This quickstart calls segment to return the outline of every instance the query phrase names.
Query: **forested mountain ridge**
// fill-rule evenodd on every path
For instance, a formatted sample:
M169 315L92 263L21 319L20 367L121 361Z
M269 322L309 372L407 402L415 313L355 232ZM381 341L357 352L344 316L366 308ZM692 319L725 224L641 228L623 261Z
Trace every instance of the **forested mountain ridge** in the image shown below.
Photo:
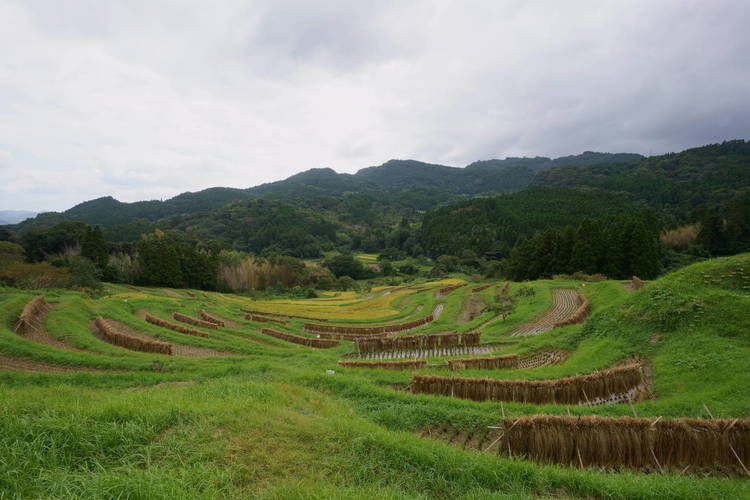
M286 179L245 189L217 187L195 192L187 192L165 201L154 200L125 203L108 196L81 203L62 213L46 213L16 225L19 231L34 225L46 225L64 220L79 220L87 223L109 227L132 223L139 220L156 221L170 216L197 213L219 208L233 202L246 199L306 200L328 196L340 196L353 193L377 195L381 197L390 192L400 191L399 199L408 198L406 203L420 210L431 209L441 202L454 200L453 196L502 193L516 191L527 187L536 173L553 166L575 164L584 165L606 161L614 163L633 160L641 155L586 152L580 155L552 159L544 157L528 158L512 158L475 162L464 168L425 163L412 160L391 160L381 165L362 169L355 174L338 173L329 168L314 168L294 175ZM411 190L419 190L419 193L403 193Z

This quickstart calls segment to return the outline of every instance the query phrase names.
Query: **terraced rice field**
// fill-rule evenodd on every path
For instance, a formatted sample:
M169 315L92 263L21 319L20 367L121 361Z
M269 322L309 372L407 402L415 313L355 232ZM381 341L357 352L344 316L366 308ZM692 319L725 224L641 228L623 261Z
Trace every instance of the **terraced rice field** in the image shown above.
M407 496L492 498L497 493L523 497L549 497L551 481L556 496L576 498L743 498L750 492L742 467L750 461L749 381L745 364L750 353L743 336L750 327L745 313L749 299L716 276L738 279L749 258L698 264L699 271L653 282L634 292L613 281L587 284L584 291L594 310L586 325L554 326L577 310L580 283L545 281L522 284L537 293L516 296L517 283L505 289L517 308L502 322L489 311L466 316L466 306L477 293L487 303L495 297L494 287L454 280L377 289L367 293L327 294L316 300L256 300L223 293L124 287L112 283L100 298L64 290L28 292L5 289L0 297L0 380L3 384L2 449L27 451L0 454L0 488L18 497L134 497L133 484L143 498L266 497L370 498ZM478 338L477 344L358 353L354 340L338 339L321 349L319 334L304 331L309 317L349 329L397 325L432 313L433 320L406 331L385 332L386 339L418 336L420 345L446 331L458 338ZM170 345L171 353L144 352L124 347L96 330L97 317L128 338ZM669 454L674 442L688 450L692 434L679 431L687 428L715 438L702 454ZM516 364L475 364L451 370L448 360L475 357L511 357ZM13 329L27 304L43 293L48 303L17 332ZM653 297L668 297L683 308L678 322ZM338 363L344 361L416 361L403 370L387 364ZM51 451L69 458L33 461ZM197 335L171 328L179 325L205 334ZM435 290L460 285L443 296ZM597 455L611 445L613 457ZM77 464L90 463L83 477ZM380 346L412 343L409 338ZM563 466L552 469L539 466L551 463ZM721 318L721 336L714 328ZM147 313L160 321L146 322Z

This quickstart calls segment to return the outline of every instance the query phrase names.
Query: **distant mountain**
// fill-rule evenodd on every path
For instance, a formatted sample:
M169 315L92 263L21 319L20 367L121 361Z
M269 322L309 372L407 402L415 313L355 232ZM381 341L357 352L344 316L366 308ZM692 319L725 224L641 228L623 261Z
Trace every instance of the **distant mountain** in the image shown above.
M15 224L24 220L35 216L37 212L18 210L0 210L0 225Z

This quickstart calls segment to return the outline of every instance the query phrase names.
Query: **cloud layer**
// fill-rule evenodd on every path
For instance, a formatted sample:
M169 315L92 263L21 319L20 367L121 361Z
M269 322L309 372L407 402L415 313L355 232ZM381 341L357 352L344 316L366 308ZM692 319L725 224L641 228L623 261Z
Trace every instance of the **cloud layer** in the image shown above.
M750 2L678 0L613 2L589 1L308 1L275 0L207 2L166 0L93 1L19 0L0 3L0 203L0 209L60 210L96 196L111 195L125 201L160 198L217 185L244 187L281 179L307 168L327 166L346 173L393 158L409 158L462 166L474 160L520 155L560 156L590 150L655 154L733 138L748 138L750 119Z

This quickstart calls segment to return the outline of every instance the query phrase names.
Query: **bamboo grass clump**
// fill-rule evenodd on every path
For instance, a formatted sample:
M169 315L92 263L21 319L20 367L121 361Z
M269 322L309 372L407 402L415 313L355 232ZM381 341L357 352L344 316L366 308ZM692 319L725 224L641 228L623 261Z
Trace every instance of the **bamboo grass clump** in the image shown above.
M39 295L27 303L24 307L15 326L15 333L23 333L41 328L43 325L43 316L49 309L49 305L47 304L43 295Z
M501 401L540 404L567 404L571 405L586 404L628 392L643 385L643 378L640 365L633 364L601 371L591 374L548 380L508 380L412 375L410 392L451 396L478 401Z
M203 320L214 324L220 327L225 327L225 321L218 317L206 311L201 310L199 313L199 317Z
M178 321L200 327L214 330L218 329L218 325L212 322L206 321L199 319L193 318L189 316L176 312L172 314L173 318Z
M172 323L153 316L150 314L146 314L144 319L148 322L158 326L162 327L181 333L203 337L208 337L207 333L197 330Z
M320 339L304 337L296 335L265 328L262 328L261 332L279 339L313 348L331 348L340 344L340 342L336 340Z
M267 312L256 310L240 308L241 311L250 314L277 317L293 319L302 319L312 321L327 322L329 319L312 317L275 313Z
M418 335L388 338L374 338L356 339L357 349L360 353L367 352L376 352L396 350L407 350L433 348L463 346L472 346L480 344L481 333L477 332L473 332L461 334L454 332L450 333L423 335Z
M101 337L107 342L120 347L135 351L172 355L172 344L156 340L147 340L138 338L127 334L106 320L102 317L96 317L95 324Z
M695 418L657 419L622 417L578 417L538 415L516 419L507 418L502 421L504 432L498 446L499 452L540 462L576 466L621 467L658 470L667 469L682 470L689 466L698 469L720 469L743 473L743 464L750 462L750 419L699 419Z
M358 361L338 361L339 365L344 367L365 368L400 370L408 370L426 367L428 361L424 360L405 360L403 361L394 361L386 362L380 361L376 362Z
M519 364L519 359L518 355L513 354L511 355L489 357L483 357L467 358L451 359L447 361L448 365L451 370L473 369L509 369L518 368Z
M428 324L434 320L433 314L428 315L405 323L373 327L361 327L333 325L320 325L312 323L304 323L304 331L308 333L316 333L321 334L325 333L338 334L345 334L352 337L357 336L372 336L384 334L397 333L406 331Z
M579 290L576 292L580 305L573 314L563 320L555 322L554 327L560 327L583 322L587 316L590 310L590 302Z
M245 317L246 320L258 322L269 322L283 325L287 325L288 322L286 321L272 318L258 315L250 314L246 314Z

